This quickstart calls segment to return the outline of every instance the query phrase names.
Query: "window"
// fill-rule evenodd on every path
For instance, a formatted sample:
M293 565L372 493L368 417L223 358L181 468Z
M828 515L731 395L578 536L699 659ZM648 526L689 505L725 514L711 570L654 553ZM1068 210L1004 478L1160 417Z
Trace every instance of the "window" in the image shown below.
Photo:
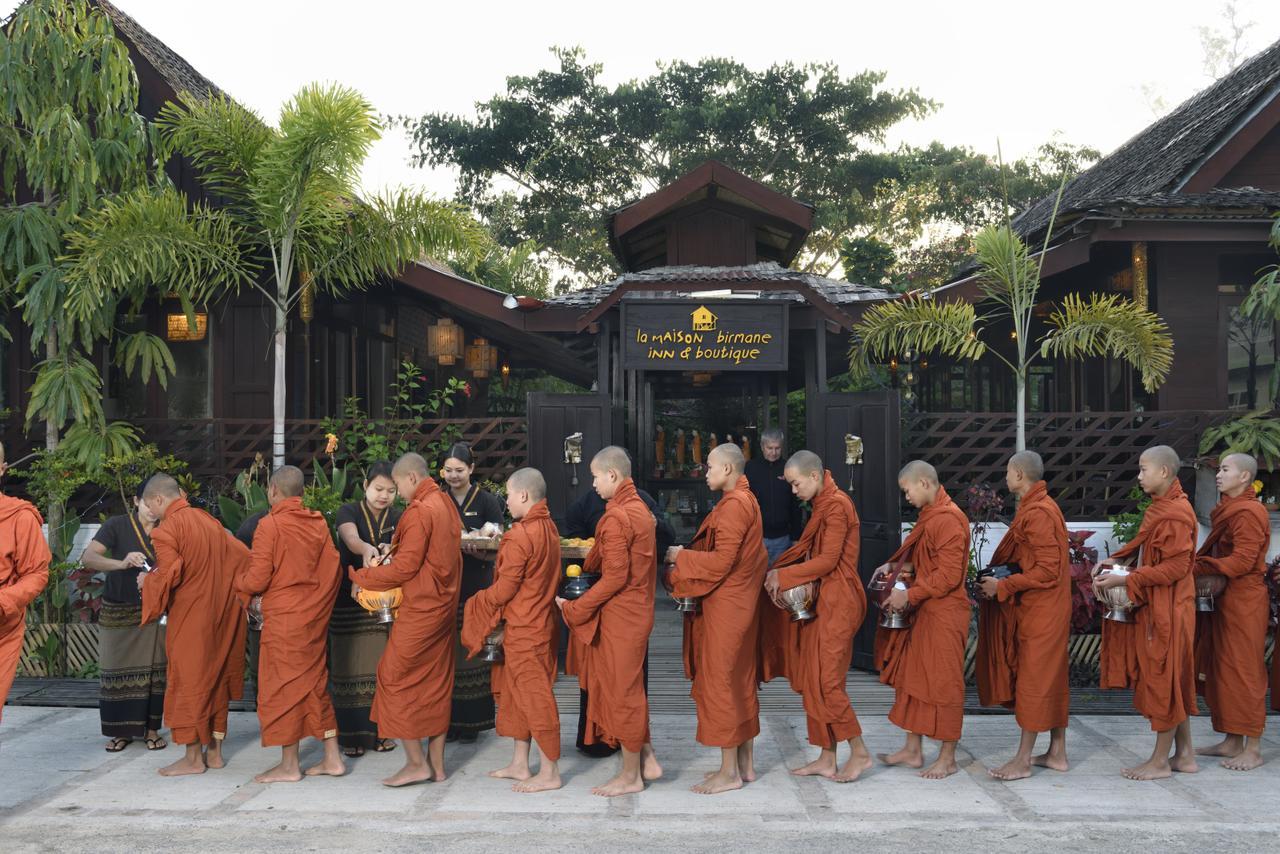
M1275 323L1271 318L1253 318L1242 315L1239 303L1223 305L1225 328L1227 407L1234 409L1265 409L1271 406L1271 375L1276 363L1276 346Z

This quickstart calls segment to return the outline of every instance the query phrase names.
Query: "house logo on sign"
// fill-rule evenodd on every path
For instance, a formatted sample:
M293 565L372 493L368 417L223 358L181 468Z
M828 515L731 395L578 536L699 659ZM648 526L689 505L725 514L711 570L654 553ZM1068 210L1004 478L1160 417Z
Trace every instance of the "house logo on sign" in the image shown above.
M693 331L715 331L717 326L717 316L704 306L700 306L691 313Z

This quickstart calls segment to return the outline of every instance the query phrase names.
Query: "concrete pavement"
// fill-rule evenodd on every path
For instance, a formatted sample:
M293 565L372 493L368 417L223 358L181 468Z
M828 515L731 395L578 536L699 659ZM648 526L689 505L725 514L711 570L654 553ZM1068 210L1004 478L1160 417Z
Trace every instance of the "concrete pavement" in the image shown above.
M473 746L448 746L449 781L397 790L382 789L377 780L399 767L400 751L349 760L349 776L266 786L252 783L253 775L275 763L279 751L260 748L255 715L235 712L230 725L227 768L194 777L164 780L154 771L177 757L177 747L150 754L136 744L118 755L103 752L96 710L9 706L0 725L0 851L202 851L315 850L402 851L447 848L451 851L534 850L843 850L854 844L916 852L977 845L991 851L1023 851L1042 844L1059 851L1107 850L1138 844L1163 851L1276 850L1280 820L1273 804L1280 789L1280 738L1267 740L1268 765L1251 773L1233 773L1207 761L1200 773L1149 784L1121 779L1118 770L1148 755L1152 737L1141 717L1073 716L1068 745L1074 767L1068 775L1042 770L1030 779L1007 784L991 780L985 772L1011 754L1016 737L1011 717L972 716L966 720L961 773L943 781L923 781L905 769L876 768L850 786L788 775L787 768L810 756L802 716L766 716L756 750L762 778L742 791L707 797L688 790L719 758L693 741L694 720L686 715L655 715L652 730L667 775L642 794L605 801L588 790L612 775L616 759L588 760L571 749L575 718L565 717L564 790L523 796L485 774L508 760L510 742L489 734ZM896 749L902 735L882 717L863 719L872 751ZM1200 742L1211 739L1207 718L1196 718L1193 731ZM303 758L318 756L318 745L308 745Z

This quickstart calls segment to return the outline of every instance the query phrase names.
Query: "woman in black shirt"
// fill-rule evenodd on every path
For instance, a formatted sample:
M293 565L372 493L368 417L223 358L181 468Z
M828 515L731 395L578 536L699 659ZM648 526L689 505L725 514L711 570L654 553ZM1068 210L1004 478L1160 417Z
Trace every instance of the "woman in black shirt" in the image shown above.
M163 749L168 743L160 736L166 679L165 626L154 622L140 626L142 603L136 580L145 562L154 565L155 553L149 536L156 521L140 498L145 479L133 500L134 510L103 522L81 557L85 568L106 574L99 617L100 656L100 714L102 734L110 738L105 750L117 753L138 738L144 739L149 750Z
M490 665L478 659L469 660L455 633L455 679L452 700L451 722L447 737L448 741L474 742L479 732L495 727L495 708L490 686ZM441 475L458 511L464 532L478 530L488 524L501 528L504 520L503 502L496 496L482 489L472 481L475 466L470 447L463 443L452 446L443 465ZM457 632L461 630L464 606L468 599L491 583L491 562L476 552L467 550L464 545L462 577L457 616Z
M394 740L378 738L376 725L369 718L376 685L376 670L388 638L387 627L353 600L348 567L365 567L366 557L379 553L380 547L390 543L402 511L394 505L397 494L390 463L378 462L369 467L362 500L341 506L336 515L342 582L329 627L330 677L340 745L347 756L360 756L370 749L383 753L396 748Z

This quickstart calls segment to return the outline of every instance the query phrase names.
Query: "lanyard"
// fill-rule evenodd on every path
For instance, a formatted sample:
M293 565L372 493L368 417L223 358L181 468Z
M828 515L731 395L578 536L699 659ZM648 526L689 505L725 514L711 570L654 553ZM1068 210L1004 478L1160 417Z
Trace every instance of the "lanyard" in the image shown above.
M389 508L383 510L381 514L377 517L377 527L374 526L374 521L369 512L368 505L362 500L360 505L367 528L373 540L370 544L376 546L381 544L381 540L385 527L385 522L389 514Z
M145 555L149 558L153 564L156 560L155 554L136 517L132 513L126 512L139 543Z

